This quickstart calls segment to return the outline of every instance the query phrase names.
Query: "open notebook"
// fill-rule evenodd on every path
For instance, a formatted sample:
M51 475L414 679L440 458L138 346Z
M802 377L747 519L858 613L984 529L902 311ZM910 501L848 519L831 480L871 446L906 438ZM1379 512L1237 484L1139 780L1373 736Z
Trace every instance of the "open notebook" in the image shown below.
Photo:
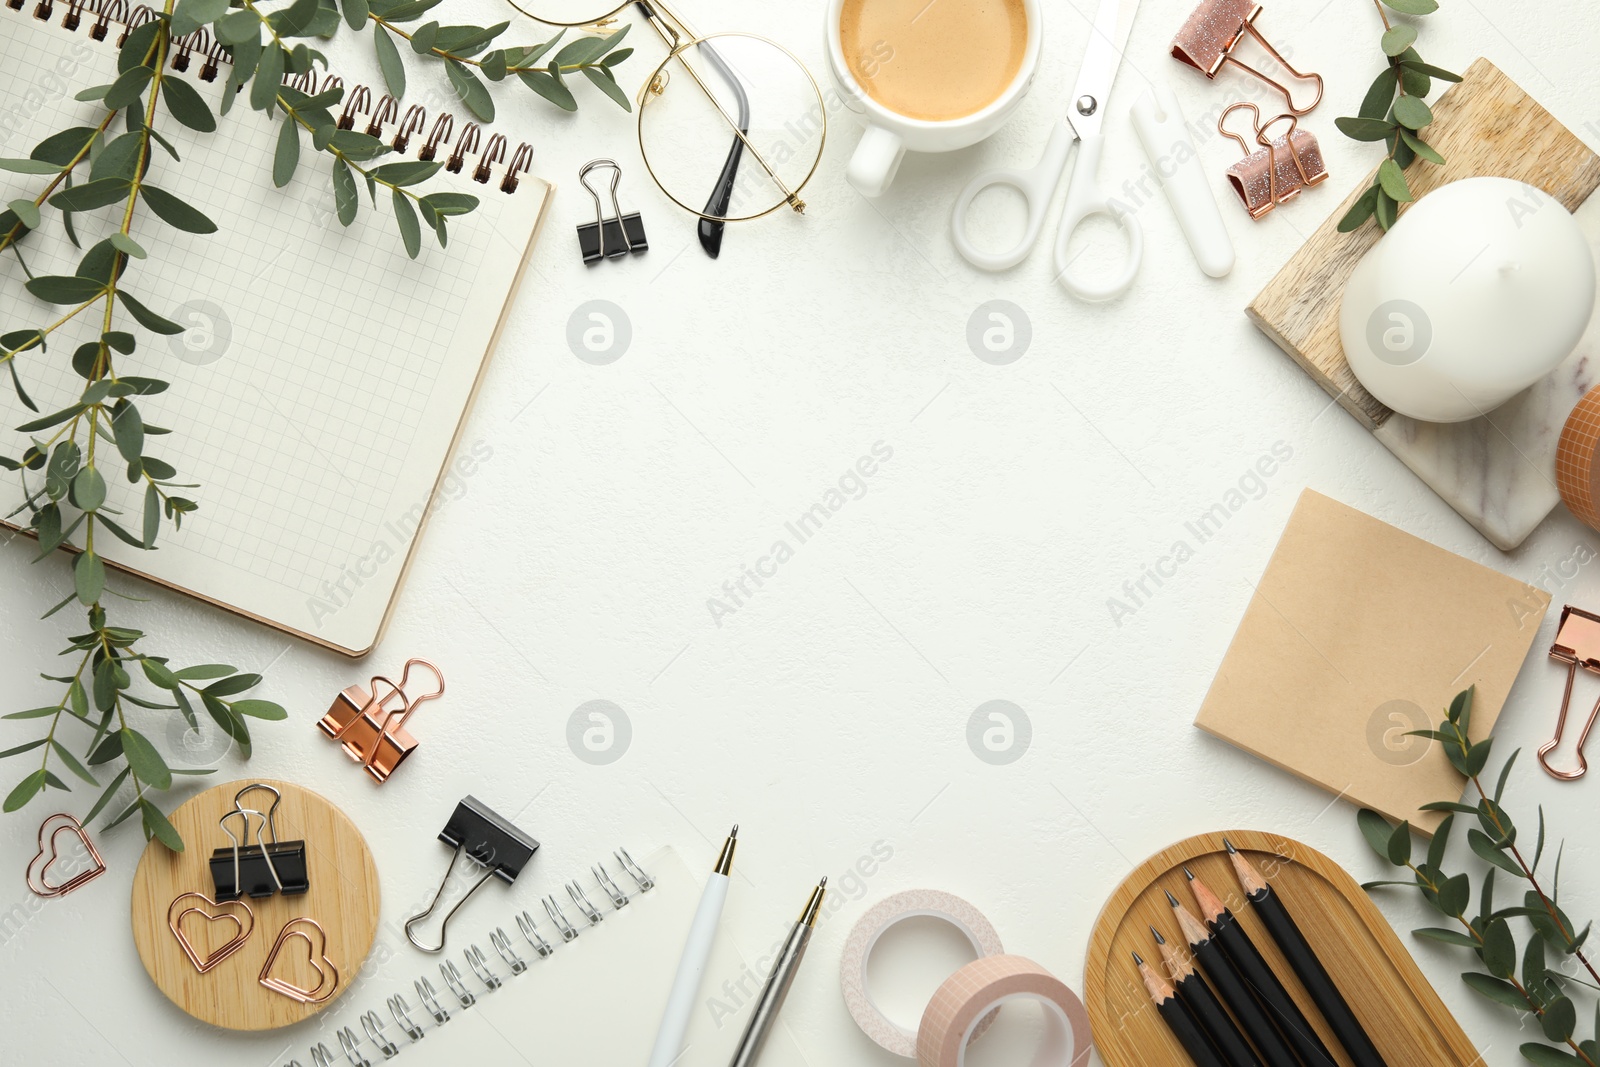
M402 1067L456 1067L460 1065L587 1064L608 1067L642 1067L647 1061L702 888L676 851L664 848L641 862L655 887L643 893L613 860L603 866L629 898L626 905L616 909L593 877L585 877L583 891L604 919L589 925L562 890L559 904L580 934L564 943L540 907L535 933L551 944L549 957L541 959L510 914L503 914L476 940L453 941L444 961L462 972L461 986L474 1000L468 1008L447 985L438 966L418 960L418 972L435 990L448 1019L442 1022L420 1001L414 986L399 992L409 1010L398 1020L391 1002L355 1005L365 1014L370 1010L382 1023L376 1034L392 1044ZM706 970L698 1006L676 1067L722 1067L731 1059L765 976L751 971L724 933L719 936ZM805 1058L780 1019L762 1054L761 1067L807 1067ZM353 1027L341 1037L375 1064L386 1058L371 1029L363 1034ZM483 952L483 965L501 983L490 990L465 958L472 944ZM487 936L494 930L505 932L510 953L528 965L522 974L513 974L507 957ZM464 915L453 928L469 929L474 916ZM418 1028L415 1036L406 1036L407 1019ZM479 902L478 922L488 906ZM328 1047L337 1063L340 1048Z
M450 221L449 247L440 249L425 226L421 257L408 259L384 196L373 209L364 192L357 222L345 229L334 219L328 160L303 139L300 171L286 188L274 189L270 172L279 125L240 104L209 134L194 133L172 120L157 123L182 160L157 151L148 179L195 205L221 227L214 235L187 235L141 213L132 234L150 253L127 271L130 292L189 331L168 339L139 328L119 309L117 327L137 333L139 349L119 362L122 371L171 381L169 392L140 402L147 421L174 429L149 450L174 466L201 506L177 532L164 528L152 553L104 537L95 545L115 565L346 653L358 656L377 642L425 517L493 451L488 442L456 439L550 200L551 186L526 174L503 192L504 164L492 164L485 184L472 180L482 158L517 156L489 132L459 121L441 140L437 158L464 155L460 174L442 171L417 191L452 190L476 194L480 208ZM43 21L31 0L19 11L0 5L0 156L26 157L38 141L71 125L96 125L103 111L74 94L116 78L116 23L102 43L91 39L92 8L74 31L61 25L72 7L59 1ZM41 412L74 403L82 386L66 357L97 332L98 315L51 336L49 353L24 352L16 370ZM46 325L62 311L29 296L19 262L8 253L0 262L0 330ZM81 253L66 241L58 212L46 207L44 226L21 245L35 274L72 274ZM0 377L0 454L18 456L26 444L9 429L31 418ZM110 232L121 212L110 208L75 216L84 249ZM0 203L37 195L46 178L0 171ZM198 55L185 74L216 110L227 74L200 82ZM416 156L441 116L432 116L393 160ZM135 531L140 502L123 478L107 476L114 494L123 492ZM0 515L23 498L12 475L0 487ZM379 125L386 142L398 132L392 117Z

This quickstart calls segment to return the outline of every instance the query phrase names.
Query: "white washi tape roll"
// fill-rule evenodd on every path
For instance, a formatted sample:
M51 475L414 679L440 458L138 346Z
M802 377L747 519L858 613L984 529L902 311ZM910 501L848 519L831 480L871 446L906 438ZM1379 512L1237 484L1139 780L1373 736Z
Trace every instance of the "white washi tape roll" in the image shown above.
M871 996L866 975L869 959L883 934L899 923L914 918L931 918L949 923L969 941L977 957L997 956L1004 950L992 924L967 901L938 890L911 890L892 895L875 905L855 924L847 940L841 964L841 986L846 1005L861 1030L880 1047L908 1059L917 1057L918 1034L891 1021ZM992 1012L976 1019L969 1039L983 1032L992 1021Z
M1064 983L1032 961L1016 955L996 955L979 959L961 968L943 983L924 1012L916 1045L920 1067L964 1067L966 1048L1003 1004L1017 999L1039 1002L1046 1012L1045 1034L1032 1060L1032 1067L1087 1067L1092 1046L1091 1026L1083 1003Z

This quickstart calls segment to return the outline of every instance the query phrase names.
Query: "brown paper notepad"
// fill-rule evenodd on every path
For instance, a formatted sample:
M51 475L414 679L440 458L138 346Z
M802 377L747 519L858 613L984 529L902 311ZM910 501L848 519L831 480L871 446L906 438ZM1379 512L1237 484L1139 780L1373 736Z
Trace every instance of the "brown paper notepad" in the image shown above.
M1453 695L1472 684L1477 688L1470 734L1475 741L1490 733L1550 604L1549 594L1428 543L1316 492L1305 490L1298 502L1194 722L1199 728L1335 793L1432 833L1442 816L1416 810L1425 802L1459 797L1464 784L1436 744L1404 732L1436 725Z

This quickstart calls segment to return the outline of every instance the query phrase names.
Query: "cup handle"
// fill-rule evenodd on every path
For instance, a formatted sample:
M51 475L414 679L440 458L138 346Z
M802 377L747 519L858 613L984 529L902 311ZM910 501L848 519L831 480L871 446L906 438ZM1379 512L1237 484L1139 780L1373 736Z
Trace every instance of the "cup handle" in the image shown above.
M856 147L847 167L847 180L858 191L868 197L880 197L893 181L906 149L900 136L879 126L868 126Z

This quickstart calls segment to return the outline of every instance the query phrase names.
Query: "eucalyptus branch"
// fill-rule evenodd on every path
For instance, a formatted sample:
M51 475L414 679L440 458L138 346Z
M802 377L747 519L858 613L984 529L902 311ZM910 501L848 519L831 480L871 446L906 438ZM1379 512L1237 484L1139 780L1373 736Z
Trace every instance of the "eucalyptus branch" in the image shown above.
M89 154L90 147L95 142L91 139L84 144L50 180L45 187L32 201L35 210L41 207L57 188ZM0 238L0 252L12 247L17 240L21 236L30 228L18 217ZM108 109L95 132L103 134L117 113Z
M1579 1011L1562 987L1569 982L1596 988L1575 975L1553 972L1546 963L1547 948L1575 958L1592 978L1600 979L1583 950L1591 927L1579 931L1559 906L1554 889L1547 893L1536 873L1546 847L1546 828L1542 808L1531 862L1517 842L1518 830L1501 801L1518 753L1506 759L1491 790L1482 777L1492 752L1492 739L1474 742L1469 739L1474 690L1470 689L1455 697L1438 728L1413 732L1440 744L1445 756L1471 785L1478 804L1451 799L1423 805L1421 810L1446 813L1429 846L1425 861L1413 862L1410 823L1394 825L1373 810L1358 811L1358 823L1369 844L1387 861L1410 872L1410 880L1368 882L1364 888L1411 885L1435 911L1454 920L1463 930L1428 928L1413 931L1419 937L1472 950L1482 970L1463 973L1463 980L1478 993L1494 1001L1535 1015L1546 1043L1531 1042L1521 1045L1522 1057L1539 1067L1600 1067L1600 1011L1596 1014L1595 1035L1583 1041L1575 1036ZM1473 886L1467 873L1448 874L1443 866L1451 832L1458 816L1471 817L1478 824L1467 831L1467 844L1484 867L1476 917L1468 918ZM1495 878L1500 873L1510 874L1528 885L1519 904L1496 908L1494 901ZM1512 922L1524 919L1532 931L1520 953ZM1559 857L1554 878L1559 882Z
M1421 131L1433 122L1433 115L1424 98L1431 92L1433 79L1459 83L1461 76L1424 62L1413 46L1418 32L1412 24L1391 22L1388 11L1420 16L1437 10L1438 0L1373 0L1384 29L1380 42L1386 64L1366 93L1357 116L1336 118L1336 125L1345 135L1359 141L1384 141L1387 149L1372 186L1359 197L1338 224L1340 232L1352 232L1373 217L1386 232L1397 219L1401 205L1416 199L1403 172L1417 157L1439 165L1446 160L1421 138Z

